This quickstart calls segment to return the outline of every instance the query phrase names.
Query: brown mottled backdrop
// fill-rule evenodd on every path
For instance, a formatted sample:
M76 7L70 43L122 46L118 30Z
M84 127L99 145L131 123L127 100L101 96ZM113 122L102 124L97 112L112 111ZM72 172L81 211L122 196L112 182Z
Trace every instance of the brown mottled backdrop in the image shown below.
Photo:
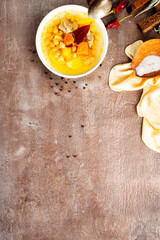
M86 77L75 80L63 79L47 71L40 61L35 51L35 36L38 25L44 16L53 9L64 4L77 4L76 0L0 0L0 7L0 143L0 240L160 240L160 154L153 152L144 145L141 139L141 124L142 120L136 113L136 105L139 100L142 91L118 93L113 92L108 86L108 78L111 67L118 63L129 61L124 52L125 47L136 40L141 39L159 38L159 35L152 30L146 35L142 35L135 22L142 19L144 15L138 18L126 20L119 28L108 31L109 39L109 49L103 64L93 73ZM79 5L87 6L85 0L78 0ZM121 18L127 14L125 10L117 16ZM105 23L114 16L104 19Z

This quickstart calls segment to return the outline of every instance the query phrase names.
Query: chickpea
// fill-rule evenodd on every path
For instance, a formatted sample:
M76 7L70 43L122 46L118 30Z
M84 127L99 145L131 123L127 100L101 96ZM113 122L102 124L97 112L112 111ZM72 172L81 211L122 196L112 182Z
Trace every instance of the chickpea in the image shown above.
M91 57L90 60L92 62L96 59L93 57Z
M53 29L53 33L56 33L54 34L58 33L58 28L55 26Z
M51 35L51 33L50 32L46 32L46 36L48 39Z
M70 13L68 13L65 15L66 19L71 19L71 17Z
M89 65L91 63L90 59L86 59L84 62L85 65Z
M53 20L53 24L55 25L59 25L60 24L60 20L56 19L58 20Z
M75 21L75 18L72 16L70 20L73 22Z
M55 35L54 38L54 40L58 40L59 42L63 40L63 37L58 35Z
M52 33L53 29L52 25L51 27L50 25L47 29L48 32Z
M56 49L60 49L60 44L59 44L55 46L58 48Z
M51 42L50 45L51 49L52 48L55 46L53 42Z
M64 57L60 55L58 59L58 61L64 61Z
M50 44L50 40L48 39L44 39L44 43L45 45L49 45Z
M49 52L50 50L50 46L48 44L47 49Z
M58 51L57 47L56 46L52 48L53 53L54 52Z
M59 37L60 36L64 35L63 34L63 33L60 29L58 32Z
M48 39L52 41L54 37L54 35L51 35Z
M60 48L65 48L65 44L62 42L60 42Z
M58 51L56 52L54 52L54 54L55 58L59 58L60 54L60 52Z
M55 39L54 40L54 45L58 45L59 43L59 41Z

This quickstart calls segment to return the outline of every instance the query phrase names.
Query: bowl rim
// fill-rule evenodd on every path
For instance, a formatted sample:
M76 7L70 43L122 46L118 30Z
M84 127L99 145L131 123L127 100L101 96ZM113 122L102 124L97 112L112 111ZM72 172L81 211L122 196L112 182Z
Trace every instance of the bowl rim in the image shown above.
M102 53L99 59L95 65L94 66L94 67L89 70L88 71L81 74L73 75L65 74L60 72L55 69L48 63L43 54L41 46L41 34L46 23L57 14L63 11L72 10L78 10L87 13L88 11L89 10L85 7L78 5L71 4L69 5L64 5L56 8L51 11L43 18L38 27L36 34L36 49L39 57L44 66L53 73L61 77L70 78L78 78L83 77L91 73L98 68L99 65L101 64L105 57L107 53L108 47L108 36L107 31L101 19L97 19L95 20L99 25L102 31L104 39L104 45Z

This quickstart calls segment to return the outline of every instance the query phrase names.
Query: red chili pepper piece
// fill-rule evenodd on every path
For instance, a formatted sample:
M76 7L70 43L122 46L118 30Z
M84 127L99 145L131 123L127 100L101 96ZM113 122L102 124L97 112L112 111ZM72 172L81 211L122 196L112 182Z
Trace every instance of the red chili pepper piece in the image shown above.
M111 21L106 25L106 29L110 29L115 28L120 26L121 22L127 18L131 17L133 15L128 15L130 16L127 16L124 18L120 20L117 18Z
M115 13L118 13L128 5L129 1L122 1L118 3L115 3L113 7Z
M115 19L109 22L107 26L106 25L106 29L112 29L120 26L120 22L119 22L118 18Z
M129 1L122 1L117 3L116 2L113 6L113 9L106 15L108 15L112 13L118 13L122 10L128 5Z

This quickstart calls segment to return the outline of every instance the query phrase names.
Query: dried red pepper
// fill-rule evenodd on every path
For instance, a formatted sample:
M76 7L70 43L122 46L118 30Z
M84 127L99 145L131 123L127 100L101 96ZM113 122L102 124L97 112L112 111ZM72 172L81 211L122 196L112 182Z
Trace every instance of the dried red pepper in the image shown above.
M122 10L128 5L129 1L122 1L118 3L115 3L113 7L114 13L118 13Z
M111 21L106 25L106 29L112 29L120 26L121 22L127 18L133 16L131 15L128 16L120 20L117 18Z
M82 42L84 38L87 34L90 28L90 26L91 24L87 25L86 25L79 28L72 32L73 35L75 39L75 42L78 44Z
M106 29L110 29L115 28L120 26L120 20L117 18L109 22L107 26L106 25Z
M108 15L112 13L119 13L121 11L128 5L129 1L122 1L117 3L116 2L113 6L113 9L106 15Z

